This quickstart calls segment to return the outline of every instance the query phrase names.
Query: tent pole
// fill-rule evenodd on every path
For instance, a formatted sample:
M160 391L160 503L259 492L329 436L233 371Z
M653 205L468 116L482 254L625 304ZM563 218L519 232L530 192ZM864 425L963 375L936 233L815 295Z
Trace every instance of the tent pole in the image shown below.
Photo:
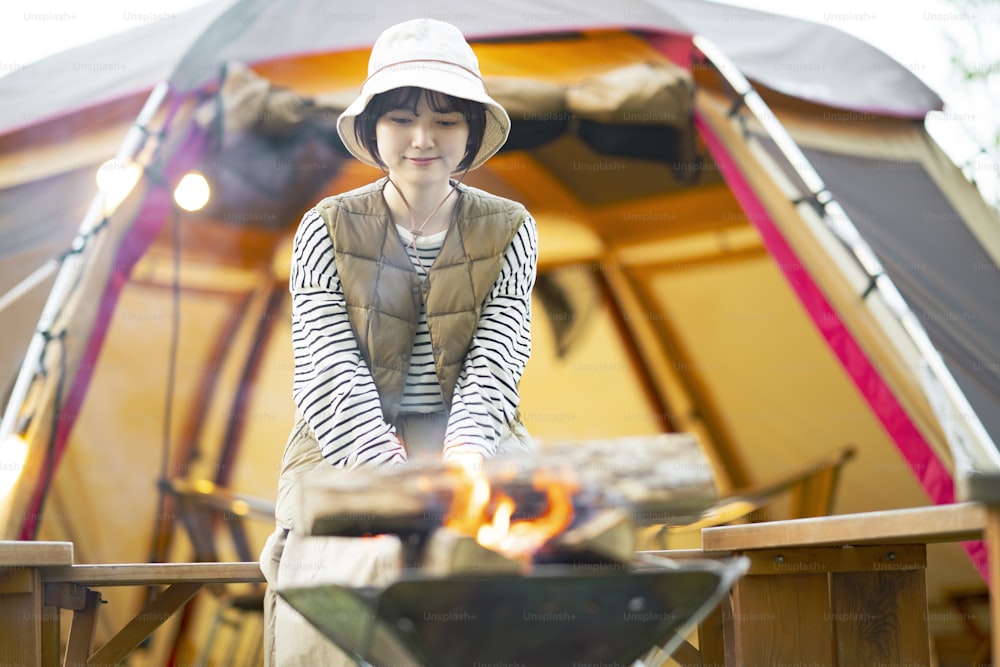
M883 268L876 254L861 235L845 211L833 197L818 173L784 127L757 92L729 58L709 40L697 34L693 39L694 45L719 72L775 144L788 165L802 180L812 198L810 202L825 225L850 252L871 281L869 290L878 293L921 356L921 386L945 433L956 464L956 480L961 484L967 472L983 468L1000 471L1000 452L933 344L927 332ZM960 420L968 426L965 434L957 425Z
M30 342L0 423L0 444L16 432L23 430L18 421L31 385L42 370L40 366L48 339L47 335L54 326L76 281L87 262L65 262L71 255L85 252L92 235L99 231L111 213L105 210L106 194L101 190L93 199L73 241L70 251L62 256L61 260L52 260L59 264L59 270L41 315L35 332ZM143 147L148 136L144 123L153 117L167 96L170 88L166 82L160 82L154 88L123 141L115 158L122 162L131 161ZM47 263L40 270L49 268Z

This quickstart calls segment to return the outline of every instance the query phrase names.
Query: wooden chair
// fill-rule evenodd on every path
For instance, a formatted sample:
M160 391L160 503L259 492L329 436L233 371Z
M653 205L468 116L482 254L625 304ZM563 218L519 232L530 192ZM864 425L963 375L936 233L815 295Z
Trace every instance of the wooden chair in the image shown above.
M989 624L990 602L988 589L975 589L973 590L953 590L946 595L944 607L928 611L928 619L930 623L941 618L953 627L953 631L948 633L935 634L933 625L930 628L935 654L940 665L993 665L991 651L991 634Z
M738 490L721 498L696 521L683 525L662 524L644 529L639 534L640 550L663 550L677 548L678 541L685 547L691 546L686 541L699 540L702 528L740 523L767 521L778 517L770 508L786 498L790 503L785 520L829 515L832 510L841 473L844 467L856 454L856 448L848 445L824 457L809 463L778 479Z
M743 489L722 497L696 521L682 525L663 524L638 530L638 551L672 551L674 558L701 558L706 555L700 551L701 531L705 528L743 523L755 523L775 519L776 515L771 509L778 501L789 500L786 519L794 519L829 515L833 507L841 473L844 467L856 454L856 449L849 445L775 480ZM699 625L698 632L700 650L686 641L675 652L671 659L681 667L724 664L726 649L723 645L724 616L731 613L728 598ZM643 659L649 667L656 667L664 662L655 649ZM678 542L689 549L678 552Z
M245 524L246 519L274 520L274 502L231 491L206 480L188 480L174 479L167 482L167 490L177 503L179 517L191 542L196 562L217 562L225 560L219 554L219 526L224 523L238 561L255 561L259 555L251 547ZM230 585L217 584L207 587L219 604L206 638L203 642L197 664L230 665L259 665L262 659L262 649L263 605L265 586L261 581L239 590ZM220 652L219 646L225 639L225 645ZM217 653L222 653L222 660L218 659Z

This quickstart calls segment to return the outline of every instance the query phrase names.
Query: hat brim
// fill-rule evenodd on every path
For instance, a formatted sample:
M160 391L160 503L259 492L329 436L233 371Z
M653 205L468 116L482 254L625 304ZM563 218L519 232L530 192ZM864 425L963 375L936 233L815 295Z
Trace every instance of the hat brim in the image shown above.
M340 116L337 122L338 133L347 150L358 159L371 166L381 168L379 164L357 139L355 132L355 123L375 95L398 88L414 86L481 103L486 107L486 121L482 143L469 169L478 168L500 149L506 141L510 130L510 119L504 108L489 95L482 80L471 72L446 62L426 61L415 61L395 64L378 71L367 79L363 85L360 94Z

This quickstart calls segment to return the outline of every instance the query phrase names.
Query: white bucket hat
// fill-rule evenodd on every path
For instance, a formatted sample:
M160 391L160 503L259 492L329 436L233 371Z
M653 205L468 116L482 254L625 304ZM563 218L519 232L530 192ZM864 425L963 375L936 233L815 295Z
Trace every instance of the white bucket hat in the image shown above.
M479 70L478 59L458 28L448 23L432 19L416 19L394 25L383 32L373 46L369 61L368 76L362 85L360 94L339 117L337 127L341 139L350 153L369 166L381 167L358 140L355 133L355 121L375 95L398 88L412 86L431 90L483 104L486 108L486 121L483 141L469 168L474 170L498 151L506 141L510 128L510 119L504 108L489 95Z

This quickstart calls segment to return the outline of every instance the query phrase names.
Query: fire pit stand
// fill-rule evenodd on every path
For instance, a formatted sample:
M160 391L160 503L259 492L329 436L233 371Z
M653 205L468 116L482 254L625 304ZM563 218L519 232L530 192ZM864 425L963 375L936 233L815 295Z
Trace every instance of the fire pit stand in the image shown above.
M454 576L443 577L405 576L382 590L331 585L280 590L280 595L361 666L386 667L471 667L478 664L532 667L577 667L588 664L629 667L656 645L669 656L691 629L718 604L748 565L742 558L641 564L628 568L590 564L540 566L524 575Z
M297 525L305 535L354 537L396 534L402 545L402 569L397 579L379 587L350 587L338 578L286 584L277 593L361 667L632 667L655 646L669 656L694 626L712 610L748 567L745 559L674 560L635 553L635 526L689 522L711 505L716 496L712 474L695 439L687 434L660 434L656 436L551 446L531 455L495 457L479 468L454 470L441 463L345 471L321 465L303 477ZM505 550L494 534L522 537L538 527L547 529L525 550ZM509 501L507 521L498 520L502 504Z

